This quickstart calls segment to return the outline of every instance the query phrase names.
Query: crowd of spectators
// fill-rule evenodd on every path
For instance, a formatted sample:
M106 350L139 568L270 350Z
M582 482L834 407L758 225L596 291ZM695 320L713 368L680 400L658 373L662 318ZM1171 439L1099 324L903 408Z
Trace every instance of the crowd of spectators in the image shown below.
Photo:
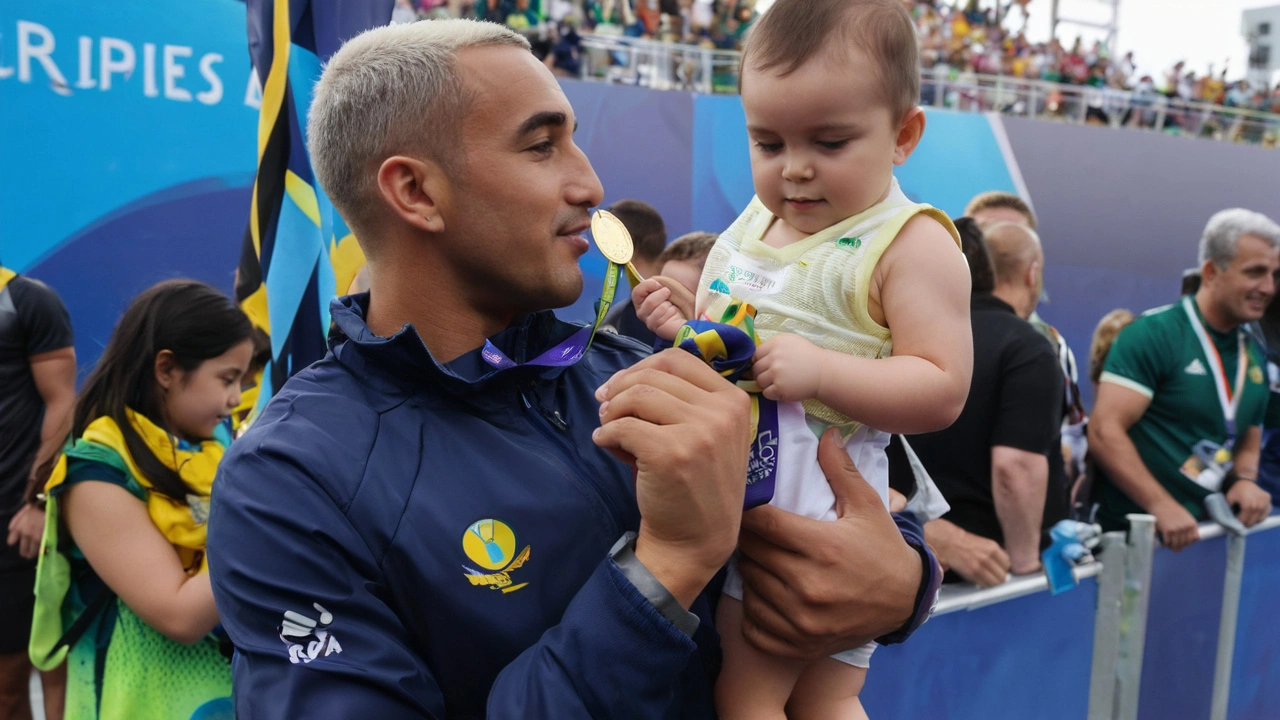
M1024 32L1029 16L1025 2L998 17L995 9L978 9L975 2L949 4L940 0L910 0L920 39L922 67L926 77L924 102L955 107L1080 118L1089 123L1156 127L1167 132L1222 137L1274 144L1274 132L1267 136L1263 127L1244 127L1249 123L1233 123L1233 116L1194 111L1196 103L1243 110L1280 113L1280 87L1255 86L1243 79L1231 80L1228 66L1216 71L1212 64L1200 75L1182 60L1158 77L1140 73L1133 50L1119 56L1103 42L1085 43L1079 36L1068 46L1058 38L1032 44ZM1058 89L1040 93L1038 102L1025 94L977 92L980 75L1092 88L1092 93Z
M923 103L972 110L992 110L1109 125L1139 126L1169 132L1275 146L1279 135L1270 123L1203 107L1211 105L1240 110L1280 113L1280 87L1257 86L1244 79L1232 79L1229 67L1198 72L1181 61L1159 75L1141 74L1133 51L1120 56L1101 42L1051 40L1034 44L1026 36L1029 0L1014 0L997 8L979 7L977 0L905 0L915 20L921 46ZM558 76L577 77L582 73L582 34L629 37L722 50L736 50L756 17L770 6L772 0L398 0L394 20L401 22L438 17L472 17L504 23L529 37L535 51ZM1011 82L1000 92L988 87L990 76L1079 87L1079 92L1063 87L1019 92ZM711 88L731 92L736 86L725 67L712 80Z
M471 17L503 23L529 36L537 48L539 40L552 42L569 31L621 35L732 50L737 49L752 21L766 4L761 0L398 0L393 21L404 22L419 19L450 17Z
M921 42L922 64L939 75L983 74L1129 91L1142 95L1157 94L1186 101L1273 112L1280 108L1280 88L1255 87L1245 80L1229 80L1229 67L1216 71L1212 63L1202 75L1179 62L1158 78L1140 73L1132 50L1119 57L1100 40L1088 45L1079 36L1069 47L1057 39L1033 44L1026 38L1025 27L1029 15L1023 2L1020 10L997 19L994 9L977 10L974 3L950 5L940 0L911 0ZM1019 18L1022 24L1016 29L1009 27Z

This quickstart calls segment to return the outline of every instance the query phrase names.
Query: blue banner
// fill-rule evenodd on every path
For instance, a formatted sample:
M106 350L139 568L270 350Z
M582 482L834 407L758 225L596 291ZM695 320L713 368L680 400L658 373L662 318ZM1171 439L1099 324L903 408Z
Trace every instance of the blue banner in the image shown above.
M193 276L230 292L254 169L254 134L260 91L250 71L245 36L245 5L237 0L121 0L95 3L69 0L8 0L0 5L0 163L0 262L50 283L65 300L74 322L82 370L96 358L119 314L132 296L161 278Z

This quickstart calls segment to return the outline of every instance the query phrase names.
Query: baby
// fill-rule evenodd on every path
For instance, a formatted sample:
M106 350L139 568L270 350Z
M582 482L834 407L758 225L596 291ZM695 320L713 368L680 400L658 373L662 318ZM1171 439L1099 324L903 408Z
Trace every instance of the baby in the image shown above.
M940 210L908 200L894 179L894 167L905 162L922 138L926 118L919 107L918 49L913 23L900 0L778 0L750 32L742 55L741 96L746 116L755 199L714 245L697 290L695 317L719 320L731 302L744 301L756 307L755 329L762 342L753 359L754 381L765 398L777 402L780 460L772 504L816 519L836 520L835 498L815 460L818 436L837 427L856 466L887 502L887 446L890 433L918 434L946 428L959 414L966 399L972 368L968 272L953 225ZM716 619L726 652L715 701L724 718L863 718L859 696L874 643L811 664L773 657L748 644L742 635L742 580L732 565ZM661 337L670 340L687 320L672 301L670 288L652 278L635 287L632 298L640 318Z

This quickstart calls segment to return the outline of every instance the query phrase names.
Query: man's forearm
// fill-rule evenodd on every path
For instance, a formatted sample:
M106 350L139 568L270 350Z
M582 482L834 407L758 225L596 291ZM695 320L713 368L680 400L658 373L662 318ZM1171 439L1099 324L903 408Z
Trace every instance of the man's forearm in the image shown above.
M1011 463L993 463L992 489L995 511L1004 536L1004 546L1015 574L1030 572L1038 569L1041 532L1048 478L1048 459L1041 455L1036 455L1034 460Z
M1256 481L1258 477L1260 461L1262 432L1260 428L1255 426L1248 429L1241 438L1235 449L1233 463L1234 474L1237 478Z
M942 518L928 522L924 526L924 536L929 545L933 550L943 569L950 569L951 563L951 553L957 533L964 532L951 522Z
M24 497L27 502L32 502L40 492L41 488L47 477L47 470L62 449L70 430L74 405L74 395L65 400L61 400L46 406L41 429L41 440L30 472Z
M1091 429L1090 445L1092 455L1111 481L1115 483L1128 497L1147 512L1154 512L1160 505L1176 501L1147 468L1125 429L1103 425Z

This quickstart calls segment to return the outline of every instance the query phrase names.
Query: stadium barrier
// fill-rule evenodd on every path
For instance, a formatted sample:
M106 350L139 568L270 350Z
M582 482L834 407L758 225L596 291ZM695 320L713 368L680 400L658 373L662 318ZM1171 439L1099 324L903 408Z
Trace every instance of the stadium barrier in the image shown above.
M878 649L862 700L870 716L878 719L927 717L1024 720L1030 718L1109 720L1208 718L1212 720L1259 720L1280 716L1280 667L1271 661L1280 654L1280 632L1269 622L1280 585L1280 532L1280 515L1269 518L1242 537L1229 536L1215 523L1200 526L1201 540L1177 555L1157 543L1153 516L1133 515L1130 533L1106 533L1096 551L1097 562L1076 568L1078 588L1052 597L1044 575L1015 578L992 589L966 585L944 587L932 619L907 644Z

